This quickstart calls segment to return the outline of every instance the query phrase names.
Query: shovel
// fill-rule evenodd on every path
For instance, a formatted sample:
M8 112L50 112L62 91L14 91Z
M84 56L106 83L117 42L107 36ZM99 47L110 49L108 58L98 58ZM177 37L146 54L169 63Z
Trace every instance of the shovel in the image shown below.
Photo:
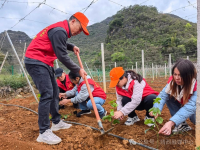
M86 74L84 77L84 80L86 84L88 92L89 92L89 96L91 100L93 108L96 118L99 128L100 126L100 131L102 135L107 133L114 129L114 127L106 131L105 132L99 115L95 102L90 88L87 78ZM79 53L76 54L81 68L84 69L82 63L82 62L80 58Z

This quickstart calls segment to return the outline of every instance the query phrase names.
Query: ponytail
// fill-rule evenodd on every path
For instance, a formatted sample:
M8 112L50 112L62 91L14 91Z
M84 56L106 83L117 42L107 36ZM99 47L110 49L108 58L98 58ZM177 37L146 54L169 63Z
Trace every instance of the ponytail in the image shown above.
M138 74L132 70L129 70L125 71L124 75L121 77L120 78L121 81L125 75L126 78L128 78L128 74L130 74L132 79L134 80L138 80L139 84L143 79L143 77L139 74Z

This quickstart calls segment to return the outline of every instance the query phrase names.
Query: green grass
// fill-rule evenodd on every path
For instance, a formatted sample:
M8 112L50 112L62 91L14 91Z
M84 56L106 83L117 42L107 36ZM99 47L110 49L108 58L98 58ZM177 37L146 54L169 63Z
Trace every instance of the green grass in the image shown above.
M21 88L27 85L27 81L26 81L25 77L24 77L21 75L0 75L0 87L6 86L10 86L12 88L16 90L16 89Z

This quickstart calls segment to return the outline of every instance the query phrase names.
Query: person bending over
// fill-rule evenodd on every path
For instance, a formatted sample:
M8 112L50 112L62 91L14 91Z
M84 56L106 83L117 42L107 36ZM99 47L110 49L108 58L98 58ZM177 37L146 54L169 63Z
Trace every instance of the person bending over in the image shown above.
M85 82L81 76L77 73L70 72L69 75L69 77L72 83L76 84L76 86L70 91L65 92L67 93L60 93L59 97L68 97L75 96L74 98L68 99L64 99L61 101L60 102L61 105L64 105L68 103L78 103L81 110L77 115L77 117L79 117L84 114L88 114L92 112L89 110L93 110L92 102L91 101ZM99 114L100 118L103 118L107 113L107 112L102 106L105 102L106 98L106 94L105 93L97 83L92 80L88 75L87 77L92 94L94 98L95 103ZM78 92L78 93L75 97L76 92Z
M59 144L62 140L52 132L62 129L67 129L71 127L71 124L64 123L60 118L59 109L58 102L59 104L59 95L58 86L55 79L54 68L54 60L58 58L69 70L75 72L79 72L82 77L88 74L71 60L68 54L67 50L72 51L77 55L80 51L78 47L68 42L68 38L79 34L83 31L87 36L89 33L86 27L87 27L89 21L87 17L83 13L77 12L70 17L69 20L60 21L45 28L36 35L31 42L26 50L24 62L27 71L31 77L39 92L41 96L38 108L38 115L39 135L36 142L43 142L49 144ZM50 130L50 123L49 114L53 115L52 116L52 126Z
M111 81L109 87L116 87L116 94L117 98L116 103L118 104L117 109L118 110L114 112L114 117L115 119L119 119L123 120L124 116L128 115L128 119L124 124L129 126L134 124L135 123L140 120L135 112L135 110L146 110L146 115L144 119L144 120L149 119L155 119L149 115L149 109L152 108L153 104L153 99L157 98L158 92L155 91L150 87L142 76L136 73L132 70L124 71L122 67L115 67L117 68L113 68L110 72L110 77ZM152 126L154 124L148 124L148 126Z
M192 62L188 60L181 59L176 62L172 69L172 75L169 79L167 84L163 89L157 97L161 98L160 104L155 103L153 107L159 108L161 112L165 103L166 104L169 110L172 117L170 118L168 122L164 124L164 126L160 129L159 134L168 135L172 134L170 132L177 133L191 130L191 127L186 123L186 119L189 118L193 124L195 124L196 118L196 110L197 88L197 83L196 79L197 75L195 67ZM153 116L152 112L150 112L150 115ZM174 126L176 127L172 130L173 125Z

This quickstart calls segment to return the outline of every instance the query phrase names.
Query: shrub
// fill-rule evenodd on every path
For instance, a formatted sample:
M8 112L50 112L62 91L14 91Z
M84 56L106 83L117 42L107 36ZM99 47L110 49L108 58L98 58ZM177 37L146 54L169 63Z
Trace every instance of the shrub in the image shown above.
M14 89L17 90L15 89L21 88L27 85L27 81L26 81L25 77L24 77L21 75L12 75L14 76L10 75L11 76L6 75L8 76L1 76L0 79L0 87L5 86L9 86Z
M112 54L111 57L112 57L112 61L123 61L125 58L125 54L122 52L116 52Z

